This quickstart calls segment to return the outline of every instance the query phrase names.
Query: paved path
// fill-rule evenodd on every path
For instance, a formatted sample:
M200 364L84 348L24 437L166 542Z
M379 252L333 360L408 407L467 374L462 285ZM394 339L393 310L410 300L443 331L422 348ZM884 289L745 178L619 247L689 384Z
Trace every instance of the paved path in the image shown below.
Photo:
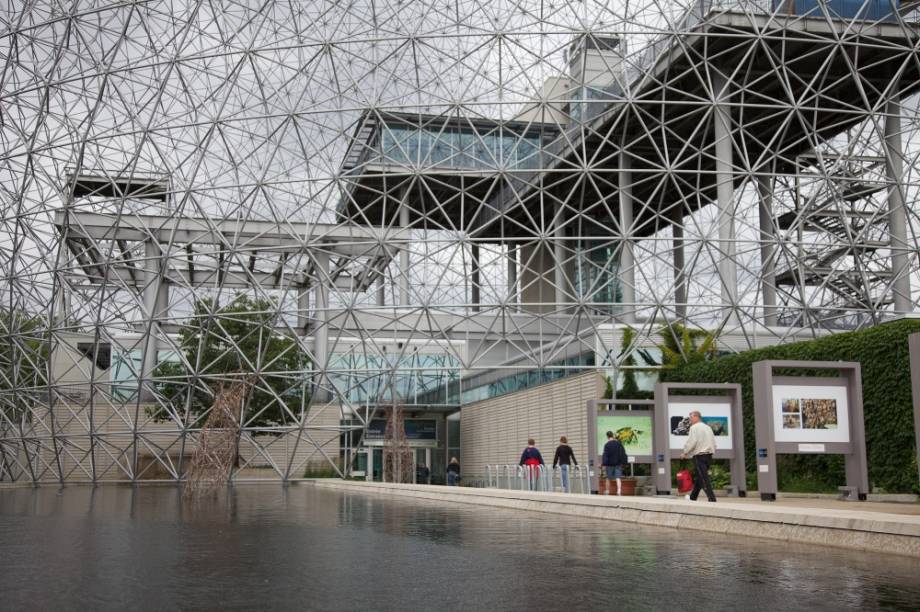
M873 502L839 502L835 500L788 498L773 503L750 499L724 498L717 503L691 502L676 497L626 497L513 491L509 490L417 485L320 479L313 482L315 486L366 493L545 512L682 529L689 529L812 544L908 555L920 558L920 515L904 505Z
M797 508L846 510L867 513L875 512L893 514L920 516L920 503L879 502L875 501L855 502L840 501L835 499L800 497L782 497L773 502L762 502L757 496L744 498L720 498L720 502L760 505L769 506L773 505Z

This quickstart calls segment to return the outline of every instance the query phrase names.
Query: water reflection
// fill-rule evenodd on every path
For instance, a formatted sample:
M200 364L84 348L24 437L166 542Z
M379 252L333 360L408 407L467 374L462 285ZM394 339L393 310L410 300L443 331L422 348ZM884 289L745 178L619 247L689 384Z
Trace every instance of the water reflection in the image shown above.
M5 562L0 577L1 608L133 608L460 609L597 609L619 607L630 610L680 608L716 610L755 606L766 609L914 608L920 601L915 559L812 548L698 532L665 530L532 513L339 493L302 486L251 485L189 502L173 487L6 490L0 492L0 556Z

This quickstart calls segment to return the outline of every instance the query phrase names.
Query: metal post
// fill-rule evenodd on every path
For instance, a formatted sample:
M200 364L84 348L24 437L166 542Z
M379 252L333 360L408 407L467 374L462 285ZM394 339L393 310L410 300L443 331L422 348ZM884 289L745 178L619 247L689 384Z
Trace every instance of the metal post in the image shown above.
M887 102L885 119L886 177L888 181L888 203L892 283L895 310L899 312L908 312L912 310L909 264L911 255L911 248L908 242L907 229L907 214L904 202L903 181L903 157L901 137L901 116L900 97L895 92Z
M404 244L400 250L400 306L408 306L410 303L409 295L410 287L409 279L410 265L410 247L411 243L408 233L405 233ZM410 224L409 218L408 197L408 189L404 188L400 193L399 204L399 223L401 228L408 228Z
M480 311L480 303L481 299L480 290L481 277L480 276L480 250L479 245L474 243L471 246L471 296L472 309L475 313Z
M328 401L328 393L323 387L322 373L326 371L328 363L328 312L329 306L328 295L329 265L329 254L324 251L318 251L314 256L316 271L316 309L313 332L314 338L314 369L317 373L314 382L314 390L313 397L315 402L323 402Z
M762 278L763 321L766 326L777 326L777 320L774 250L775 246L775 238L773 218L773 177L760 173L757 177L757 184L760 202L759 211L760 247Z
M687 278L685 270L684 237L684 232L679 220L678 222L672 225L673 239L673 267L675 290L675 304L676 314L679 319L686 319L687 315Z
M386 303L385 280L385 276L381 271L381 275L378 281L377 288L377 306L384 307Z
M632 183L631 161L626 152L621 150L619 157L619 170L618 174L620 231L621 235L620 264L619 268L622 291L623 310L621 320L628 324L635 323L636 318L635 314L636 308L634 246L630 238L632 232L633 216Z
M309 288L305 286L299 288L298 301L298 310L297 321L298 329L305 333L309 326L310 317L309 316L310 303L309 294Z
M510 243L507 248L508 255L507 262L508 292L508 304L511 309L516 311L519 300L518 285L518 266L517 262L518 248Z
M162 281L161 273L160 250L158 244L152 240L145 240L144 245L144 257L145 283L143 291L143 297L145 312L149 319L143 351L140 394L140 401L151 401L153 397L152 378L157 365L158 338L159 334L158 306L163 304L164 298L161 294L161 287L166 286Z
M857 500L866 501L869 491L868 468L866 452L865 429L861 368L857 362L854 367L846 369L841 368L841 376L847 381L848 401L849 407L851 447L849 453L845 455L845 474L847 487L857 490Z
M910 365L914 418L914 432L916 448L918 472L918 476L920 476L920 333L914 333L908 337Z
M563 224L563 206L560 202L554 209L553 228L553 258L555 289L555 301L557 311L564 312L567 301L566 283L567 284L565 265L566 256L565 243L565 228Z
M752 364L752 383L754 392L755 432L755 441L756 445L755 458L757 466L757 487L762 501L775 501L778 487L778 481L776 471L776 450L773 432L772 387L772 364L766 360Z
M725 101L729 94L728 80L715 70L712 74L713 93L715 100L713 121L715 142L717 194L717 199L719 210L719 242L718 265L721 283L721 298L727 321L730 325L738 325L738 319L736 311L737 303L737 265L735 259L735 233L733 203L733 158L731 132L731 110Z

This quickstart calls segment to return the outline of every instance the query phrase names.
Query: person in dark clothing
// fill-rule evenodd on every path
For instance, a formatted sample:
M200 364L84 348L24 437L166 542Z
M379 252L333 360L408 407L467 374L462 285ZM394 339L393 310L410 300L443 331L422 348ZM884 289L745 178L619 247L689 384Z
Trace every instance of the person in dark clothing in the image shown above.
M416 471L416 479L417 483L422 484L428 484L430 476L430 469L424 464L419 464Z
M455 486L459 483L460 477L460 465L458 460L456 457L452 457L446 469L447 483L448 486Z
M567 443L567 439L565 435L560 438L560 443L555 452L553 463L553 469L558 465L560 466L562 488L565 493L569 492L569 473L570 465L578 465L571 447Z
M622 466L628 462L628 458L625 449L620 441L615 438L612 431L606 431L607 441L603 450L602 465L605 469L608 483L614 479L617 484L617 495L621 495L621 490Z
M525 468L529 490L536 490L539 470L539 466L544 466L545 463L540 452L535 446L535 439L528 439L528 444L522 453L519 464Z

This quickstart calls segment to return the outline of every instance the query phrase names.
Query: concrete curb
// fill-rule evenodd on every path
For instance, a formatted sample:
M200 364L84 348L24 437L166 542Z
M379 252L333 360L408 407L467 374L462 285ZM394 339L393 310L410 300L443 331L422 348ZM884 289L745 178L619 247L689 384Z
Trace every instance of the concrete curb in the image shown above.
M857 550L905 555L920 558L920 516L914 516L852 510L771 506L763 507L720 501L717 505L671 498L639 497L618 497L514 491L508 490L330 480L318 480L311 483L317 487L362 493L371 493L438 501L446 501L632 523L757 537L806 544L816 544Z

